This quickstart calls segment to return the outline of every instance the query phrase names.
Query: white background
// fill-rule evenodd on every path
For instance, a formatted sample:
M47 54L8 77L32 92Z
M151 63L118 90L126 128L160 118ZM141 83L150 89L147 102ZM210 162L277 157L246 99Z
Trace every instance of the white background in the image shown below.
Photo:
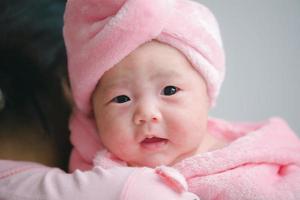
M197 0L211 9L216 16L220 26L226 53L227 60L226 65L227 70L225 80L216 106L211 112L211 116L213 116L233 121L261 121L273 116L280 116L286 120L294 131L300 136L300 37L300 0Z

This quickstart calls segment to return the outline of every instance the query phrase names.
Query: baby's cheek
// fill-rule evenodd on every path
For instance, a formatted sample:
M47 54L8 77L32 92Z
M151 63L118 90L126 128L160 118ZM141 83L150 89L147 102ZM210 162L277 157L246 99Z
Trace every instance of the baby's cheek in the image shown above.
M119 113L112 112L108 112L98 117L97 121L98 121L99 126L98 128L106 132L118 132L124 125L123 126L124 121L125 121L123 116L119 115L117 114Z
M205 121L201 122L198 118L192 115L185 115L181 116L177 116L169 125L169 133L173 140L174 141L178 143L184 143L188 142L192 140L200 140L203 133L206 132L205 127Z
M174 139L182 140L182 138L188 135L190 127L189 128L189 123L185 123L185 120L183 119L178 119L176 120L171 122L168 126L168 134Z
M112 153L122 160L126 162L130 162L135 160L140 156L140 152L139 149L136 149L134 144L130 142L131 141L124 139L124 140L122 139L117 141L112 144L113 145L113 149L110 150Z
M122 151L122 148L127 147L128 149L128 145L132 143L132 132L130 128L127 125L118 123L110 123L112 124L107 123L104 128L103 131L105 131L105 137L106 141L110 143L112 147L113 146L116 147Z
M100 136L101 142L108 148L110 148L112 145L114 148L114 144L118 143L118 140L120 140L121 127L117 125L116 124L114 120L103 120L103 121L99 123L98 132L98 133Z

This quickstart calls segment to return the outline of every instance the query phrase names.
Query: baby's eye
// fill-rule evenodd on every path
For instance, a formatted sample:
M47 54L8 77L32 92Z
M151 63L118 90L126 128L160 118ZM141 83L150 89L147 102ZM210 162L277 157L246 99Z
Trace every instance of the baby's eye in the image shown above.
M179 91L179 88L178 88L174 86L167 86L163 89L162 94L168 96L169 96L173 95Z
M120 103L124 103L131 100L130 99L128 96L124 95L120 95L112 99L112 102L122 104Z

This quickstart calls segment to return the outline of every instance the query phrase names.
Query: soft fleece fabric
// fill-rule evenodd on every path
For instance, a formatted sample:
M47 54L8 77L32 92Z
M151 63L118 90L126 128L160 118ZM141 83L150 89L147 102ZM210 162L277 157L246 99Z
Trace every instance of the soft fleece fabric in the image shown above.
M261 200L265 199L272 200L292 200L300 199L300 140L281 118L272 118L265 122L257 124L253 123L231 124L221 120L211 121L209 125L211 132L223 137L232 142L225 148L210 152L187 159L174 166L177 169L185 176L189 184L191 191L199 195L200 198L205 200L218 199L234 200L238 199L249 200Z

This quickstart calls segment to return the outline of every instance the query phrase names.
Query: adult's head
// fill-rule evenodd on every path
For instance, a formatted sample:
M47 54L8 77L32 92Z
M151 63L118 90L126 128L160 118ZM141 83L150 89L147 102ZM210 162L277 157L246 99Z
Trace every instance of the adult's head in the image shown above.
M43 0L39 1L31 0L26 1L12 0L4 0L0 2L0 53L1 57L0 62L0 87L1 93L0 102L0 116L1 158L31 160L42 162L46 164L65 166L69 150L67 123L68 119L69 107L63 95L62 83L67 80L65 51L62 33L63 22L62 18L65 6L65 1L59 0Z

